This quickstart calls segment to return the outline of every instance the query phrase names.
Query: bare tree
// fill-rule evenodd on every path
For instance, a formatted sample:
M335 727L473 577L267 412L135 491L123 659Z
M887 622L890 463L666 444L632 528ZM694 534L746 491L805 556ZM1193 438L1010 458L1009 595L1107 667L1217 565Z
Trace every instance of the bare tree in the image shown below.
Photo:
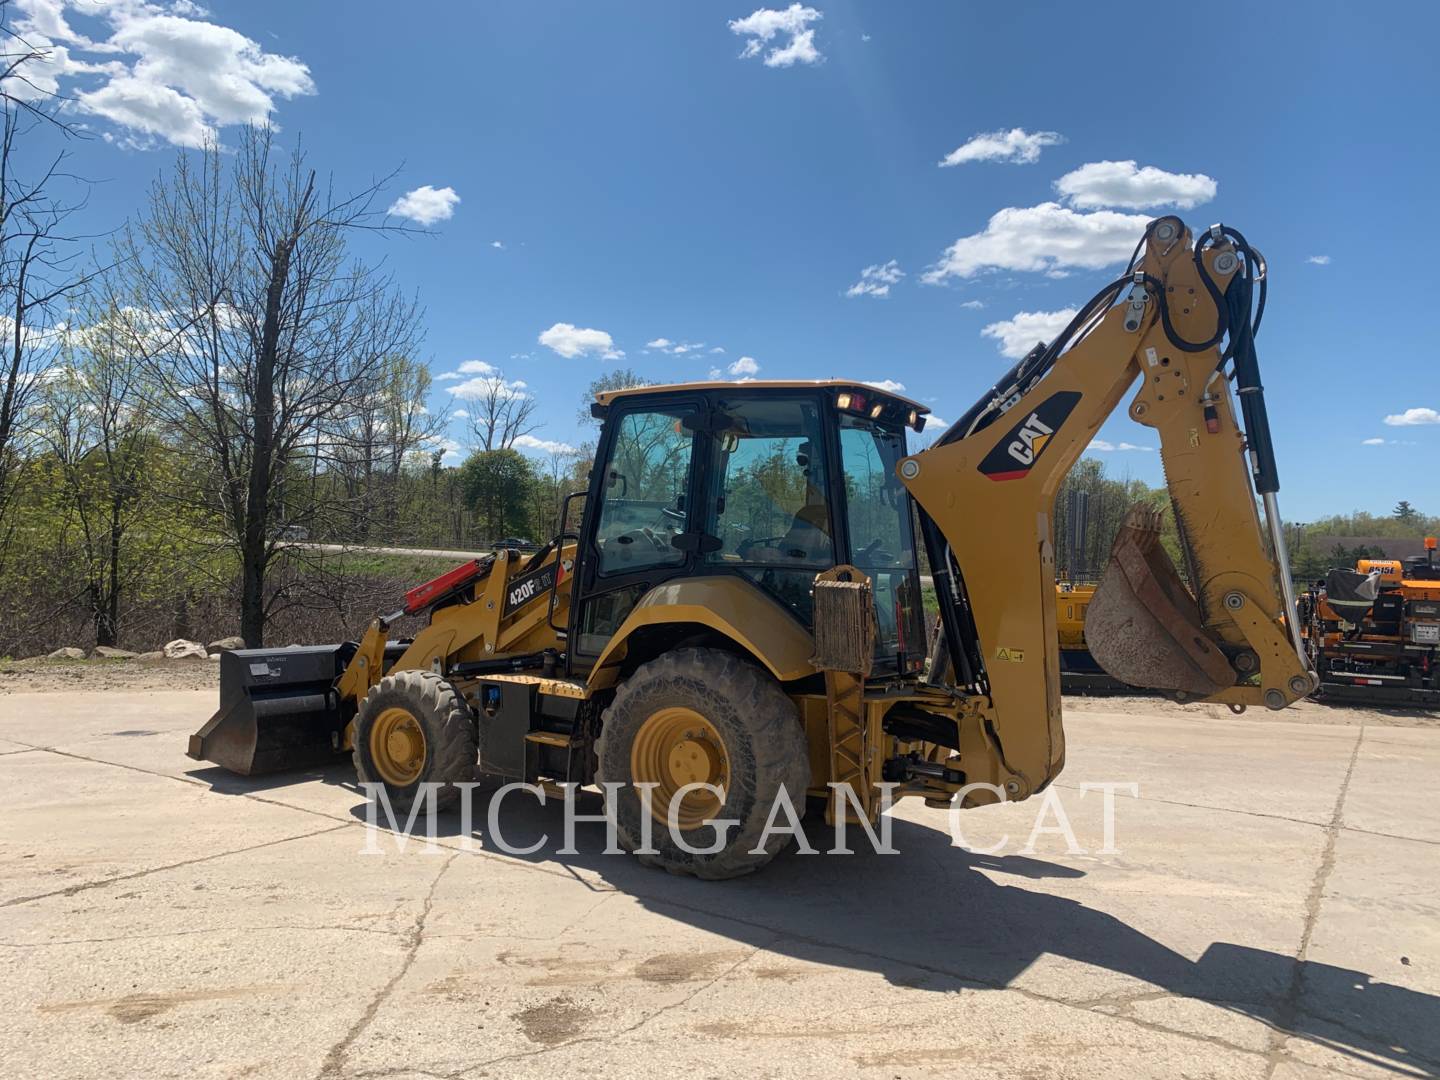
M48 126L65 136L71 129L56 117L56 101L39 72L49 60L49 49L29 43L8 25L8 4L0 0L0 106L3 110L3 127L0 131L0 336L4 336L0 363L0 560L6 548L8 510L14 497L20 453L26 438L25 420L37 393L41 374L55 362L68 298L86 287L94 275L80 266L79 238L66 231L69 219L83 206L87 189L83 182L65 172L66 153L55 152L37 169L22 168L21 148L38 126Z
M271 567L288 552L275 525L283 520L286 478L334 457L334 434L348 412L372 385L389 357L413 355L419 339L419 311L381 271L349 258L348 241L356 231L388 228L375 206L383 180L351 196L337 196L297 150L279 164L269 128L246 128L233 155L212 144L195 165L181 152L171 172L153 185L147 210L122 243L135 305L152 314L145 350L159 414L172 435L194 451L196 467L209 471L203 497L240 563L240 633L251 648L261 646L269 614L290 602L294 575L268 591Z
M348 503L342 510L350 523L346 537L364 541L372 536L377 519L392 539L399 512L399 491L402 468L418 453L426 450L447 426L448 415L429 411L425 403L433 381L427 366L406 356L386 357L357 389L351 407L341 416L333 437L335 462L345 485Z
M511 449L520 437L531 434L539 427L539 422L532 419L536 406L536 401L523 382L508 382L500 372L471 382L478 388L467 399L471 416L471 426L478 448L486 451Z

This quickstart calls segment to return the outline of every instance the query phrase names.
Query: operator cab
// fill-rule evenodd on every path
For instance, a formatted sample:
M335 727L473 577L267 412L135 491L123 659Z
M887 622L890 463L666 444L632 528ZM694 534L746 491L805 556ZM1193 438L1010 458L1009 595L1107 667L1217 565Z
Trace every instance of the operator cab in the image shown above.
M582 669L597 656L646 591L676 578L735 575L748 581L777 604L777 617L788 617L813 630L813 585L816 575L837 565L854 565L872 579L877 627L876 675L919 672L926 648L911 502L894 469L906 452L906 429L922 429L926 407L861 383L758 382L651 386L601 393L591 411L604 421L578 546L577 589L568 635L573 666Z

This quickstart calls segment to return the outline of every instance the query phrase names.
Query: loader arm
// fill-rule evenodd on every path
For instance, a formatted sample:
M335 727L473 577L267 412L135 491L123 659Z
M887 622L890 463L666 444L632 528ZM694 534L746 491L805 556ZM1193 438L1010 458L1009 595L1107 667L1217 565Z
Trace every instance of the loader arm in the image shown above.
M1086 619L1086 640L1099 663L1123 682L1169 691L1176 698L1279 708L1311 692L1313 680L1296 632L1289 571L1275 503L1276 479L1253 345L1252 295L1264 264L1239 234L1216 226L1196 242L1178 218L1152 221L1126 275L1097 294L1056 341L1033 351L929 449L900 461L899 474L918 505L941 606L942 630L930 674L981 703L972 720L961 714L962 767L968 778L1004 785L1011 798L1023 798L1045 786L1063 768L1065 748L1061 716L1052 512L1058 485L1129 389L1143 378L1129 406L1130 418L1155 431L1193 591L1180 580L1159 542L1160 514L1142 508L1127 518ZM1232 367L1243 404L1244 429L1237 418L1227 373ZM1255 503L1257 489L1268 507L1263 529Z

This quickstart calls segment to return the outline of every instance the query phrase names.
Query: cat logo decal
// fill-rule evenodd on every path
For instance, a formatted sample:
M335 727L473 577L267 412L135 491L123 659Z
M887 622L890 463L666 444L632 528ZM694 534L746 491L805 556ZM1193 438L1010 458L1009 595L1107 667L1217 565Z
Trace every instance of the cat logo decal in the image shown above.
M1023 413L1020 420L992 449L980 463L979 471L994 481L1008 481L1025 477L1053 439L1083 395L1076 391L1060 391L1050 396L1033 409Z

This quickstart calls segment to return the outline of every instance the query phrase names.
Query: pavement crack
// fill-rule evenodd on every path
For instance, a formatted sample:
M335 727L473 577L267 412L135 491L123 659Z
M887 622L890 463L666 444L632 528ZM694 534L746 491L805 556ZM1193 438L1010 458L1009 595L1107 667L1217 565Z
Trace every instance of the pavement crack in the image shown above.
M342 1038L328 1051L317 1080L341 1076L346 1054L354 1043L373 1021L379 1011L412 967L424 938L426 923L433 907L437 889L446 872L461 852L457 851L451 854L440 867L430 885L419 913L406 937L405 954L399 968L373 998L363 1013Z
M1334 867L1337 836L1342 831L1345 804L1366 728L1361 725L1353 746L1349 762L1337 795L1330 821L1326 829L1324 846L1305 904L1305 919L1288 989L1278 1008L1266 1053L1267 1061L1266 1080L1270 1080L1286 1055L1285 1049L1300 1014L1300 1003L1305 991L1307 957L1327 883Z
M516 1052L476 1062L447 1075L453 1080L477 1069L534 1057L589 1043L602 1042L632 1034L660 1016L685 1006L695 998L728 977L780 937L777 933L770 942L756 946L722 971L693 990L677 1001L654 1010L630 1025L603 1036L591 1035L568 1040L545 1047Z
M1227 813L1272 820L1279 820L1308 826L1319 829L1327 828L1326 824L1322 822L1280 814L1244 809L1231 806L1189 802L1148 795L1136 795L1135 800L1200 810ZM1081 786L1054 782L1052 786L1074 791L1082 791Z
M133 880L153 874L186 867L329 833L350 827L349 822L324 828L212 854L83 883L79 883L46 892L13 898L0 903L0 908L6 908L55 896L70 896L77 893Z
M676 1002L661 1007L648 1014L630 1026L619 1031L616 1035L626 1035L638 1030L660 1016L685 1006L695 998L729 976L779 939L779 934L763 945L757 945L742 957L719 973Z

